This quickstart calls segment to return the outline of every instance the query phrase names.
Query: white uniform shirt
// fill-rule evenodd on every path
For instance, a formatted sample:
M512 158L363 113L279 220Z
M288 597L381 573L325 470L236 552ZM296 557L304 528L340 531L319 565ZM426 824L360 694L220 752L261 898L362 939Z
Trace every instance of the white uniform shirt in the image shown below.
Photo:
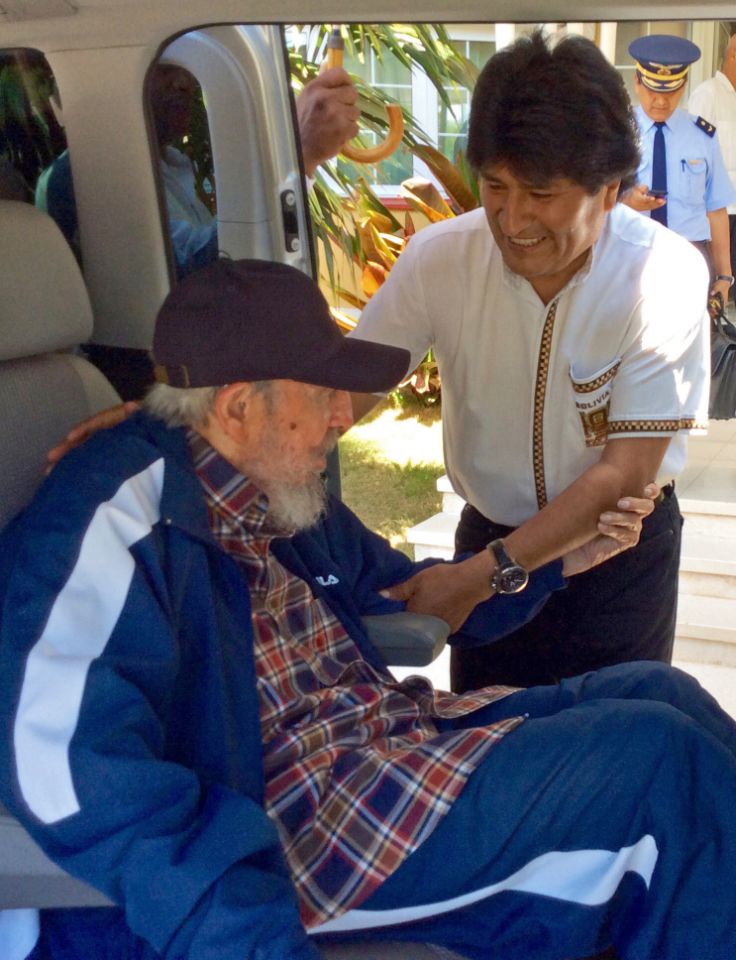
M701 83L690 95L688 109L690 113L701 116L716 126L723 159L733 186L736 190L736 91L730 81L720 70L714 77ZM729 214L736 214L736 202L727 207Z
M704 259L693 247L672 232L619 204L610 215L587 263L551 304L544 306L529 282L506 269L481 209L428 228L413 237L382 288L369 302L353 335L408 348L416 365L432 346L441 371L445 463L454 489L491 520L512 525L523 523L597 461L608 437L673 436L659 477L664 483L682 471L686 457L686 433L707 426L708 382L707 323L704 312L708 280Z

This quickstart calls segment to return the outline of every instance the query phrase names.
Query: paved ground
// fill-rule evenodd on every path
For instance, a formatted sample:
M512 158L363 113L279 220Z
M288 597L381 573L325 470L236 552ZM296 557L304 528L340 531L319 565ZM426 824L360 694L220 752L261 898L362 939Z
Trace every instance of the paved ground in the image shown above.
M681 498L731 503L736 502L736 419L725 421L710 421L707 435L690 437L688 443L688 460L686 468L677 480L677 494Z
M688 445L688 464L683 474L677 481L677 490L680 500L687 499L711 501L727 504L736 503L736 419L727 421L710 421L708 435L690 437ZM675 646L675 661L678 666L694 675L716 698L731 715L736 717L736 668L702 663L682 662L677 659L677 646Z

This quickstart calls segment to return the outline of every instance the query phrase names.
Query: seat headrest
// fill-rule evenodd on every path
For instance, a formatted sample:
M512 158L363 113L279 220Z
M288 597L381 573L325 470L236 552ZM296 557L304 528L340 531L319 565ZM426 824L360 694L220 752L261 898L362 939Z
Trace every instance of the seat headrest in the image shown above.
M0 360L8 360L31 356L76 346L88 339L92 332L93 317L88 294L76 259L55 222L46 214L27 203L0 200Z

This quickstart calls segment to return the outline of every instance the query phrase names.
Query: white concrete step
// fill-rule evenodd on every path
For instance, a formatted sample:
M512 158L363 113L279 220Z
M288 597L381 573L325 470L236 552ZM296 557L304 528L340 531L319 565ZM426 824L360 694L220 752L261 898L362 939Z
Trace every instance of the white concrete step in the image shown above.
M454 553L454 535L458 519L457 514L441 512L410 528L406 534L407 542L414 546L415 560L419 561L431 557L438 557L442 559L451 559Z
M736 553L736 503L724 500L714 500L684 495L678 498L681 510L685 519L684 533L696 536L719 539L732 539Z
M736 577L736 541L729 538L708 536L694 531L692 527L686 525L683 531L681 558L681 570L694 573L706 573Z
M679 578L679 594L697 597L710 597L725 600L734 604L734 619L736 622L736 580L731 576L724 576L707 573L693 573L681 568Z
M687 523L683 533L683 539L680 569L680 595L707 596L729 600L734 603L734 621L736 621L736 541L695 533Z
M442 512L458 516L464 505L464 501L459 495L454 492L447 475L443 475L436 481L436 488L442 495Z
M680 593L678 604L676 655L683 659L709 663L717 663L736 667L736 605L734 601L718 597L698 596Z

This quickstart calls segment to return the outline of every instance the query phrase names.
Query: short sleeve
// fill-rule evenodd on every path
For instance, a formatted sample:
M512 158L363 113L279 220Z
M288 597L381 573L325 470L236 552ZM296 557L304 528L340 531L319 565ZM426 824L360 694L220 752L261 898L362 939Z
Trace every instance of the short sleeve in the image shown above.
M716 123L717 119L715 110L716 100L715 94L712 85L708 83L702 83L691 93L687 105L687 111L694 116L701 116L712 123Z
M706 196L706 211L711 212L725 207L736 202L736 194L725 166L717 132L712 139L712 169L708 181Z
M411 370L419 364L432 345L432 337L424 286L420 277L420 257L429 252L415 237L400 256L385 282L364 308L358 325L350 335L357 338L401 347L411 352Z
M668 435L700 429L707 425L709 380L708 318L705 307L708 287L708 274L704 259L694 248L673 235L667 238L667 256L652 257L641 278L641 296L633 315L628 342L612 387L608 433L609 438L645 435Z

